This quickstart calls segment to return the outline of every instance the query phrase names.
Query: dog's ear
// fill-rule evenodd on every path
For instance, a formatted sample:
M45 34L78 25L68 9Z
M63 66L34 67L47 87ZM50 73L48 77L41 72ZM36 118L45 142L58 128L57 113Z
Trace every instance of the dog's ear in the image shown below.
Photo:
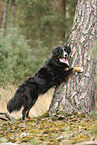
M70 45L68 46L66 46L67 52L70 53L71 53L71 49Z
M59 47L55 48L52 50L52 52L54 56L58 55L58 53Z
M55 47L52 51L52 52L54 56L56 52L55 51Z

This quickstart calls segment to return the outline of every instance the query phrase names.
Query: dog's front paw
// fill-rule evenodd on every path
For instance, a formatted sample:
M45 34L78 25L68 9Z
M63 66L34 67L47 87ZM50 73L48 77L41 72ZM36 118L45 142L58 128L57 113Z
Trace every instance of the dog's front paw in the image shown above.
M83 72L84 71L82 67L80 67L80 71L78 72Z
M77 72L83 72L83 68L81 67L74 67L74 70L72 71Z

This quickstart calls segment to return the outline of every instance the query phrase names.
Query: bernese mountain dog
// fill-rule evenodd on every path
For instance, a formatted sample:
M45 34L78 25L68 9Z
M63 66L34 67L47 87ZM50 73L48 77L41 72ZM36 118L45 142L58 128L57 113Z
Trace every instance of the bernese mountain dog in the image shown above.
M20 110L23 105L22 118L24 120L28 117L29 113L29 111L31 108L35 103L39 95L46 93L51 87L60 85L62 82L66 82L68 78L70 78L72 74L73 74L76 72L81 72L84 70L80 67L76 67L70 68L69 63L69 62L71 58L71 50L70 46L68 46L62 45L64 46L60 46L52 50L52 57L47 61L45 63L34 75L30 77L19 86L15 93L14 97L8 102L7 107L8 111L11 113L12 111L16 111Z

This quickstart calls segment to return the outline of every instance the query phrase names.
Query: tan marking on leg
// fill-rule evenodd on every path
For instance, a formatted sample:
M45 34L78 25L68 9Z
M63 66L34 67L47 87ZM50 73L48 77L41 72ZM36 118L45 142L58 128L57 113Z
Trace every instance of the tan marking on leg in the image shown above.
M26 114L28 113L28 109L25 114L25 120L27 120Z

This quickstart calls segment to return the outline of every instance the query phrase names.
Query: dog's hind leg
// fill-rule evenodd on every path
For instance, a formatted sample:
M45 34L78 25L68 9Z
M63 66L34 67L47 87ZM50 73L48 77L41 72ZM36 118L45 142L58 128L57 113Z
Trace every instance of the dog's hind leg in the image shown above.
M26 118L29 118L29 111L31 110L27 110L26 113Z
M31 97L29 101L28 100L24 106L24 108L22 112L22 118L23 120L27 120L28 117L29 119L29 112L31 108L32 108L36 101L38 97L38 94L35 98L35 95L33 100L33 97L31 101Z
M28 110L23 109L22 112L22 119L25 120L26 118L26 112L28 112Z
M29 110L23 109L22 114L22 118L23 120L27 120L29 114Z

